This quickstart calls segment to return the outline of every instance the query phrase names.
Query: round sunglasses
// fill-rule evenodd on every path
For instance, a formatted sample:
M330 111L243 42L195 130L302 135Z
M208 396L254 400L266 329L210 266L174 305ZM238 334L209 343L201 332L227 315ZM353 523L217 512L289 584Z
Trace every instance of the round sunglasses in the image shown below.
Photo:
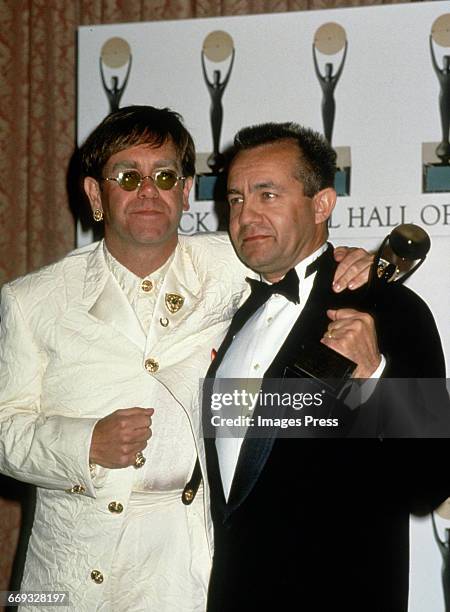
M157 188L163 190L171 190L179 181L183 181L187 178L184 176L178 176L176 172L172 170L158 170L147 176L142 176L138 170L129 170L127 171L123 171L118 173L117 177L111 177L103 178L104 181L115 181L124 191L133 191L139 188L146 178L151 179Z

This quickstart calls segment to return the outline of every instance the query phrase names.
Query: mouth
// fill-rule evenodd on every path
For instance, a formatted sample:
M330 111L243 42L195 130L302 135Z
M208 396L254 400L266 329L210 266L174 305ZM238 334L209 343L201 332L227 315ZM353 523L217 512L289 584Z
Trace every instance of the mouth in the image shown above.
M154 216L163 214L162 211L151 209L145 209L141 210L137 210L129 214L135 215L148 216Z
M256 235L245 236L241 238L241 242L242 246L253 244L267 239L271 237L269 235L259 234L254 234Z

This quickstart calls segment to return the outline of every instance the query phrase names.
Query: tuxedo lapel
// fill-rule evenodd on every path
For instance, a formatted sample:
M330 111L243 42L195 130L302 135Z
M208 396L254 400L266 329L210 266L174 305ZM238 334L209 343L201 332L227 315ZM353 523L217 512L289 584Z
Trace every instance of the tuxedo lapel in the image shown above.
M261 305L261 302L256 299L253 292L236 312L233 317L227 333L218 350L217 354L211 363L205 378L214 378L217 371L225 355L235 336Z
M207 462L208 484L209 482L211 500L213 500L212 510L213 518L222 521L226 512L227 504L224 493L220 470L216 445L216 439L212 437L205 437L205 453Z
M257 311L261 304L255 299L254 294L250 294L247 299L234 315L227 333L218 350L217 354L211 363L206 376L205 383L205 391L202 398L208 398L212 392L216 373L225 355L235 336L255 312ZM214 433L210 428L210 404L205 401L202 408L202 412L204 423L204 431L210 431L211 435L205 438L205 452L207 457L208 469L208 478L210 482L211 494L214 499L216 510L222 515L229 511L230 506L226 502L223 488Z
M224 521L238 508L246 498L254 487L269 456L277 436L277 430L275 427L265 431L266 438L258 438L248 437L243 441L232 484L228 501L224 509ZM271 436L267 435L270 430Z

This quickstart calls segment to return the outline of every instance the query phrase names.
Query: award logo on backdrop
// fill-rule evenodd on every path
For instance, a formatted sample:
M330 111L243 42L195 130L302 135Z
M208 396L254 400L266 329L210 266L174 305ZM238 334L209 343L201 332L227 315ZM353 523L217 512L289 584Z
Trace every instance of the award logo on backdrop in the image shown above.
M344 28L337 23L329 22L319 27L315 33L312 47L315 72L322 90L322 101L321 105L324 135L331 146L336 110L334 92L343 70L348 47L348 42ZM336 147L338 169L336 173L335 182L336 192L341 196L350 195L350 170L351 164L350 147ZM320 67L318 53L327 56L337 56L337 64L326 60L322 71Z
M450 13L439 16L433 23L429 40L430 47L431 63L439 83L439 109L442 132L440 143L423 143L422 147L423 169L423 192L450 192L450 144L449 140L450 122Z
M443 540L439 534L434 513L432 511L431 516L432 527L434 538L442 558L442 568L441 570L442 584L445 606L445 612L450 612L450 530L448 527L444 529L445 535ZM435 512L442 518L448 520L450 519L450 499L447 499Z
M109 39L103 44L99 60L99 65L102 84L108 99L111 113L118 109L129 78L132 62L132 56L130 47L127 41L122 38L114 37ZM105 66L107 75L110 79L110 86L107 85L105 70ZM123 79L122 84L119 86L119 79L120 75ZM119 69L119 75L110 73L116 71Z
M225 159L220 150L220 142L223 120L223 110L222 99L231 74L235 57L235 51L232 37L226 31L213 31L207 35L204 40L201 55L201 62L204 81L211 99L210 110L210 120L213 150L211 154L207 156L206 164L210 171L204 172L205 168L197 168L196 189L196 199L200 201L207 201L217 199L217 190L223 187L222 182ZM214 63L225 64L225 74L219 69L214 69L211 76L208 72L207 61ZM204 164L205 154L197 154L197 166Z

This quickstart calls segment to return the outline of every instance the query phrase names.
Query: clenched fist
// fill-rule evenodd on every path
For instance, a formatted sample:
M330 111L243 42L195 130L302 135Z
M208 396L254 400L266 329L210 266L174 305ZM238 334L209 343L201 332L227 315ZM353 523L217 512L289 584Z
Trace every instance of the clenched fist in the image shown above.
M327 310L327 315L331 321L325 334L321 341L329 347L353 361L357 364L357 368L353 374L353 378L369 378L377 369L381 361L381 356L378 347L374 321L370 314L348 308L336 310Z
M90 462L108 468L122 468L134 465L137 452L142 451L147 445L147 441L152 436L151 425L154 408L146 409L138 407L119 409L98 421L94 428L91 442L90 455Z

